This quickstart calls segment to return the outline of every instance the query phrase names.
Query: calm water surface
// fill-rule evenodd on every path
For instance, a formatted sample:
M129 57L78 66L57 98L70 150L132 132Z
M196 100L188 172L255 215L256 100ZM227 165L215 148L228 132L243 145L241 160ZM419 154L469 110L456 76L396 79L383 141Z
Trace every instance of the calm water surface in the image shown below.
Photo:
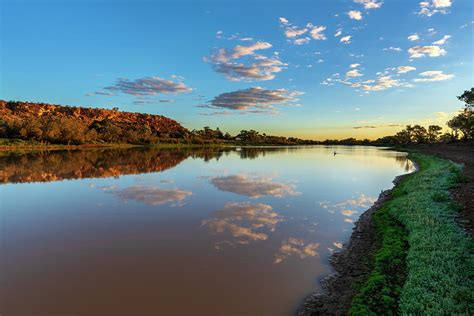
M0 314L5 316L100 315L291 315L307 294L319 290L318 280L332 271L327 258L348 240L355 220L374 202L380 191L391 187L394 177L412 170L405 154L368 147L316 147L298 148L251 148L216 150L107 149L10 155L0 154Z

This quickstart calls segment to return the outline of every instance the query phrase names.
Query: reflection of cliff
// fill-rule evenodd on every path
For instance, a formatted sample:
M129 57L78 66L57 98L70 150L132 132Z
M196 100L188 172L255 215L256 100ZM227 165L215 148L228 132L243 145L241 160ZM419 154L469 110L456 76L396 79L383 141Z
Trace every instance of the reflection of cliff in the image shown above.
M0 183L45 182L69 179L113 177L128 174L134 174L163 171L175 166L188 157L189 154L181 150L161 150L149 148L130 148L126 149L97 149L43 152L33 152L20 155L8 155L0 156Z

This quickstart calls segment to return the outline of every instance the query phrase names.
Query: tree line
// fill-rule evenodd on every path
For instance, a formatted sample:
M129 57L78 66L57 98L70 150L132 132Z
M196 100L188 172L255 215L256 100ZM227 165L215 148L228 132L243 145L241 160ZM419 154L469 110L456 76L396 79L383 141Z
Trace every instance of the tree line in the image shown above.
M218 127L214 129L207 126L200 130L189 131L185 129L168 133L153 131L149 126L140 124L121 124L108 119L98 120L89 123L73 117L48 115L29 117L25 119L13 118L6 120L0 117L0 138L30 140L41 143L62 144L120 143L141 144L173 143L194 144L219 144L266 145L300 145L323 144L360 145L401 145L410 144L463 141L474 138L474 117L473 113L474 99L474 88L470 88L457 98L464 103L464 108L446 124L451 131L442 132L442 127L435 125L431 125L426 128L420 125L409 125L394 135L382 137L374 141L366 139L360 140L353 138L319 141L301 139L294 137L288 137L269 135L253 130L242 130L236 135L221 131Z

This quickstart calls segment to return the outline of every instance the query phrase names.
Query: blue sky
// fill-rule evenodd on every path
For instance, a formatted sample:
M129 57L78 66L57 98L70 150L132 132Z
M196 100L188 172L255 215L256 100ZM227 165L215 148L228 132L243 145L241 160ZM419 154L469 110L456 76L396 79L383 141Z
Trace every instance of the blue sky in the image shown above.
M383 1L375 0L269 1L17 1L5 0L1 6L1 99L45 102L49 103L109 108L117 107L121 110L165 115L177 120L190 129L210 126L234 133L242 129L256 129L267 133L316 139L349 137L372 138L396 132L402 125L411 123L442 124L463 105L454 97L473 86L473 2L469 0Z

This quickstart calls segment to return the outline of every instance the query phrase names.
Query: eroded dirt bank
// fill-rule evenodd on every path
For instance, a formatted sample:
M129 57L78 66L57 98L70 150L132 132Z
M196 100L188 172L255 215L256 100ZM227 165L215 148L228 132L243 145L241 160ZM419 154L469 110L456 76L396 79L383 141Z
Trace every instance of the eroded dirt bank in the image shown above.
M370 254L376 250L377 246L376 230L373 218L373 214L378 211L383 204L391 198L392 189L381 192L377 200L374 205L362 214L356 223L349 241L342 251L334 253L331 257L330 262L335 272L321 281L323 290L322 293L316 293L311 295L306 298L297 313L298 316L331 315L346 315L351 307L352 298L357 292L351 285L367 279L373 268ZM402 179L411 174L407 174L396 177L393 182L396 186Z

